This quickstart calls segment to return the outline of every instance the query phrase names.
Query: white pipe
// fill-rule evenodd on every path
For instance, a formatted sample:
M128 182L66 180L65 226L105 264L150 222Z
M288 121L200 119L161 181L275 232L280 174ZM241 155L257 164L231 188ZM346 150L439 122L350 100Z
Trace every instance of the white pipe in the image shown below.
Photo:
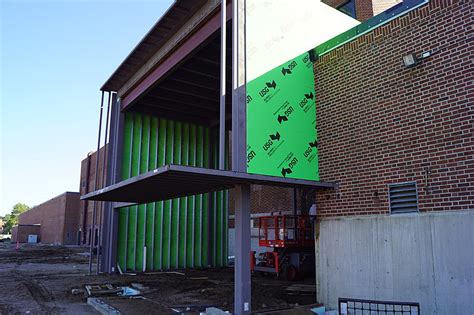
M143 248L143 264L142 271L145 272L146 270L146 259L147 249L145 245Z

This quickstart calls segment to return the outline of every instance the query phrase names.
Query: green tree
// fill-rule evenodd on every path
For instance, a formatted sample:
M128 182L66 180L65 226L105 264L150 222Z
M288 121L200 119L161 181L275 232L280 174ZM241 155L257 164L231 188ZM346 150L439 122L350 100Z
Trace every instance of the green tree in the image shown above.
M30 209L31 208L27 205L22 203L18 203L13 206L13 207L10 214L5 215L4 220L4 231L3 233L8 234L12 233L11 232L12 227L18 224L18 216L22 213Z

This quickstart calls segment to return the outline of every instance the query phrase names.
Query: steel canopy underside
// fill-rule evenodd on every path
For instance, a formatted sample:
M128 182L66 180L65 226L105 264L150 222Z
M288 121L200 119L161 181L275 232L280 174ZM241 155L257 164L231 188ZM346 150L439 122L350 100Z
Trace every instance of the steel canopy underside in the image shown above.
M177 165L166 165L152 171L145 173L93 192L87 194L81 197L82 200L110 201L119 202L147 203L200 194L233 188L238 185L248 185L252 184L298 188L320 189L336 187L334 183L287 178L230 171L219 170Z

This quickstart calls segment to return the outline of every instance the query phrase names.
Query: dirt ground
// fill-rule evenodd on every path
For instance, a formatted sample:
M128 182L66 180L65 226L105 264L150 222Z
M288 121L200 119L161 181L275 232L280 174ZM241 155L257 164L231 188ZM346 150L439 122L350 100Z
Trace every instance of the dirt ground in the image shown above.
M133 299L115 296L100 297L105 301L125 314L171 314L178 306L201 305L212 305L228 311L233 311L233 268L189 270L181 270L185 275L158 273L130 275L88 275L88 248L39 245L23 245L17 250L14 244L0 242L0 314L96 314L95 310L87 304L84 294L74 295L70 291L75 288L83 288L87 284L111 284L115 286L129 286L133 283L139 283L150 288L149 292L143 294L144 299ZM288 296L285 292L285 288L292 283L270 277L252 276L252 309L257 312L293 307L296 303L300 305L315 303L315 297L311 295ZM307 279L297 283L312 284L315 280Z

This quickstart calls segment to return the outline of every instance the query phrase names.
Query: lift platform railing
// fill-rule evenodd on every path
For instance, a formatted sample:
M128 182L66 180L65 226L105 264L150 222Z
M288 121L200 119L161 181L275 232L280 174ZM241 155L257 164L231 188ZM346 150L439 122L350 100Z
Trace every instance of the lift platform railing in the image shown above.
M276 216L266 216L260 217L258 221L259 235L259 246L268 247L275 247L279 248L290 247L305 247L314 246L314 226L315 216L305 215L278 215Z

